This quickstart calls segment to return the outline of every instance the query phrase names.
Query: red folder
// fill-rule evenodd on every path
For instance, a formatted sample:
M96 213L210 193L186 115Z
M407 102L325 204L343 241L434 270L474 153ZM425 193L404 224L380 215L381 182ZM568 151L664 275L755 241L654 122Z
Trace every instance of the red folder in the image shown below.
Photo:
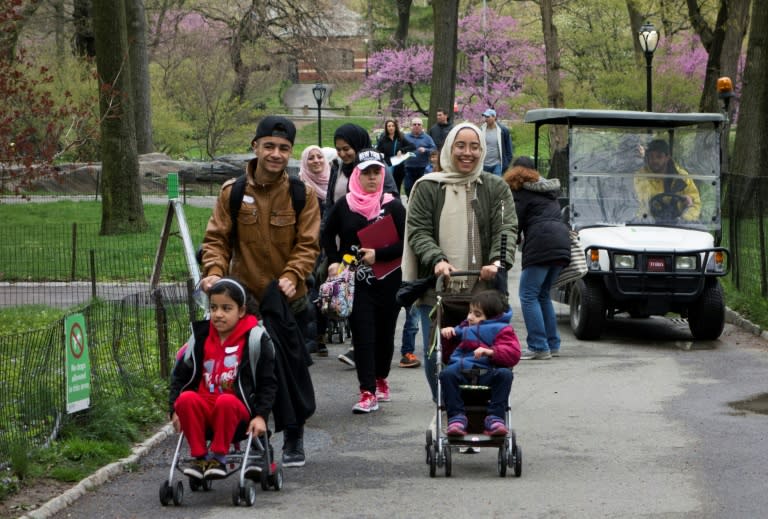
M389 214L379 220L358 231L357 234L363 248L378 249L390 246L400 241L400 237L397 232L392 216ZM396 258L388 261L377 261L372 265L372 269L377 279L381 279L400 267L401 261L401 257Z

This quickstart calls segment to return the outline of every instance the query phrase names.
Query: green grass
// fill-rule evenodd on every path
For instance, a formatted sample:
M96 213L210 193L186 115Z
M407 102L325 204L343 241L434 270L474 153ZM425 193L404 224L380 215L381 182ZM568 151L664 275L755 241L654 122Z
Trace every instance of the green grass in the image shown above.
M61 201L42 204L0 204L0 221L13 221L14 225L0 231L0 279L7 281L28 280L32 281L51 280L90 279L90 249L96 252L96 280L148 281L158 248L160 233L168 210L166 205L146 205L144 209L149 228L142 233L114 236L100 236L101 203ZM193 243L200 244L211 209L186 206L184 210ZM183 279L187 274L186 265L164 263L164 273L171 279ZM172 229L175 233L169 241L169 253L179 251L182 245L178 235L178 223L174 217ZM72 250L75 254L75 267L72 273ZM73 230L73 224L77 224L77 230ZM72 245L76 235L76 247Z

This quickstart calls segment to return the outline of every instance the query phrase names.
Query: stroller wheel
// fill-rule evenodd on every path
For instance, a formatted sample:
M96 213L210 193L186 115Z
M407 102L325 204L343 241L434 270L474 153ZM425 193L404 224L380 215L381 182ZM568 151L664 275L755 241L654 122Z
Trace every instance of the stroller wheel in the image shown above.
M183 501L184 489L182 481L177 481L176 485L173 487L172 496L174 505L179 506L181 505Z
M451 477L452 472L452 468L451 449L447 444L444 449L444 462L445 464L444 469L445 473L445 477Z
M239 506L241 502L241 488L244 492L244 488L239 486L237 484L233 486L232 495L232 502L234 506Z
M281 466L278 466L273 474L269 477L271 485L275 491L281 491L283 484L283 471Z
M203 481L199 479L194 477L190 477L189 480L189 485L190 489L192 492L196 492L201 489L203 485Z
M514 452L514 465L513 472L515 477L520 477L522 473L522 452L520 446L516 444Z
M497 462L497 466L498 474L501 478L506 476L508 456L508 450L505 444L504 446L499 447L498 451Z
M430 464L430 451L432 444L433 440L432 439L432 431L433 430L429 429L426 432L426 441L425 445L426 457L426 464Z
M172 498L173 492L170 486L168 481L166 480L160 488L159 493L159 497L160 501L163 506L167 506L170 502Z
M429 448L427 456L429 461L429 473L430 477L436 477L437 461L437 448L434 444Z
M250 507L253 506L256 500L256 491L255 486L250 482L246 482L245 486L241 492L244 494L245 504Z

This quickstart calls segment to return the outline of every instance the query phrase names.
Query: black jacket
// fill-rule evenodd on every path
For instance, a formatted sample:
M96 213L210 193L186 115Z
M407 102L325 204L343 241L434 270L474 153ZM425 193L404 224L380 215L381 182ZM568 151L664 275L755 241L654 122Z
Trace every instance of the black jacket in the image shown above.
M524 184L522 189L513 192L518 221L519 236L522 240L522 255L521 266L524 270L528 266L535 265L570 264L570 244L569 227L562 221L560 206L557 200L560 189L559 179L543 179L538 182Z
M273 405L278 387L275 371L275 349L269 335L265 332L261 338L261 346L257 364L254 371L251 365L252 352L249 342L250 334L255 333L253 328L246 339L240 363L238 367L234 394L245 404L251 418L259 416L267 420ZM169 400L171 416L174 411L174 404L182 391L197 391L203 374L202 366L204 351L204 346L210 330L210 320L204 320L192 323L194 341L192 345L192 351L188 351L176 362L171 377Z
M276 281L272 281L268 286L259 303L264 325L273 341L275 349L275 372L278 382L273 411L276 432L281 431L288 425L302 425L314 412L316 407L314 390L308 366L312 363L302 335L286 299L280 290Z

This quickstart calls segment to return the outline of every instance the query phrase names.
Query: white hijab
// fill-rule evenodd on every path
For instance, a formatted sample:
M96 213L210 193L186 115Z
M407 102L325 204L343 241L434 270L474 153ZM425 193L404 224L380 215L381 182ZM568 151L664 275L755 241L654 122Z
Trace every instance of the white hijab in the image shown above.
M412 194L421 182L439 182L445 191L445 199L440 217L439 235L435 238L451 264L461 270L467 270L467 240L456 238L467 236L470 224L467 220L467 200L468 186L480 181L486 150L481 131L476 125L469 123L460 123L452 128L445 141L439 158L444 171L425 174L412 187ZM457 171L453 161L452 147L458 133L467 127L477 134L481 149L480 157L472 171L465 174ZM406 224L406 234L404 240L404 255L402 265L403 281L410 281L418 278L418 261L408 243L408 227Z

